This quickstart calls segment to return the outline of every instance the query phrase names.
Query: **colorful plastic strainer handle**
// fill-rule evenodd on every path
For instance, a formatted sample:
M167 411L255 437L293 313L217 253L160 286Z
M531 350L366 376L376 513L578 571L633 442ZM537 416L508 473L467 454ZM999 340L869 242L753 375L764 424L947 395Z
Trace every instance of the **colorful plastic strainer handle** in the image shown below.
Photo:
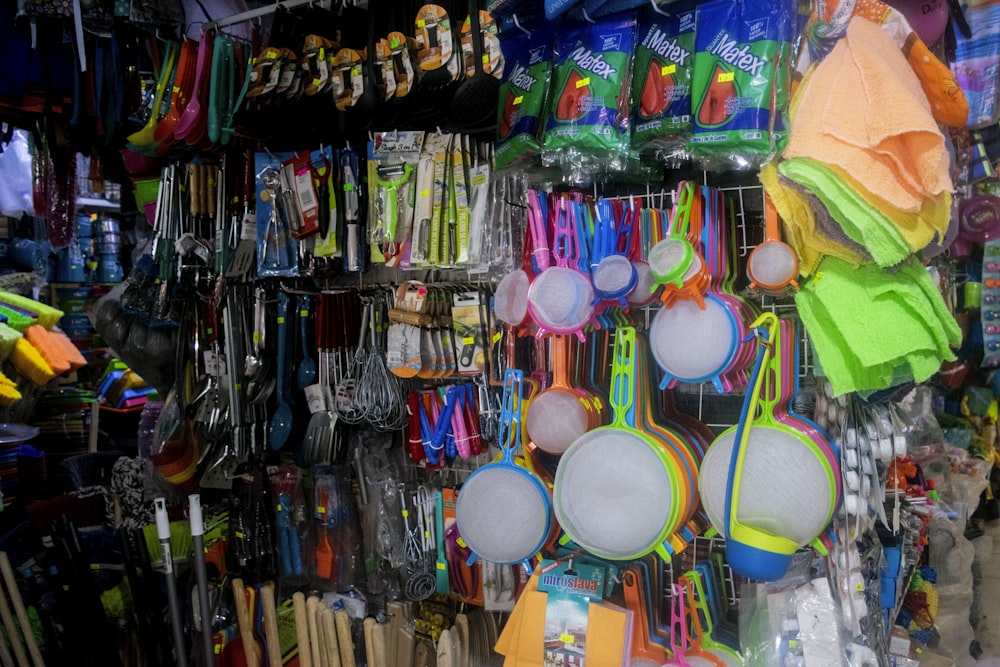
M504 386L498 435L499 445L502 451L502 462L513 466L514 451L521 447L521 419L522 403L521 399L523 383L523 372L518 369L506 369L504 379Z
M634 327L622 327L616 330L615 338L610 399L614 414L613 426L629 428L629 414L634 410L635 400L635 354L636 348L635 331Z

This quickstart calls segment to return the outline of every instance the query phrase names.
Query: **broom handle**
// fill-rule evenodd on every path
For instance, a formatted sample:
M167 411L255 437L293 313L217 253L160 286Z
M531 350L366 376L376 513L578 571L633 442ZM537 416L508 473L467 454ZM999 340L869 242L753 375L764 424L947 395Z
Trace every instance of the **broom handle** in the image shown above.
M212 617L213 611L210 603L204 545L204 524L199 494L191 494L189 498L189 517L194 549L193 557L201 619L201 643L205 665L211 666L214 662L214 648L212 626Z
M309 636L306 603L304 594L300 591L293 594L293 606L298 647L299 661L300 667L313 667Z
M31 667L19 635L18 629L14 621L8 602L6 595L0 595L0 616L6 629L9 641L16 659L18 667Z
M244 650L247 667L260 667L260 658L253 634L254 630L247 602L244 584L241 579L235 578L232 582L232 587L237 614L241 640Z
M31 657L35 667L45 667L45 663L36 640L29 620L26 611L20 591L18 587L6 552L0 551L0 570L5 582L18 620L23 630L23 634Z

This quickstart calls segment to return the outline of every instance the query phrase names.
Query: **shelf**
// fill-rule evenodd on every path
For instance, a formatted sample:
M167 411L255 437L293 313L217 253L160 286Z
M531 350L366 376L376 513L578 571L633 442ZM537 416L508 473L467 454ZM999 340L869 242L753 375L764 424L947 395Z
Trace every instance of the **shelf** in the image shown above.
M99 198L95 198L81 197L76 200L76 204L78 208L82 208L109 211L120 211L120 204Z

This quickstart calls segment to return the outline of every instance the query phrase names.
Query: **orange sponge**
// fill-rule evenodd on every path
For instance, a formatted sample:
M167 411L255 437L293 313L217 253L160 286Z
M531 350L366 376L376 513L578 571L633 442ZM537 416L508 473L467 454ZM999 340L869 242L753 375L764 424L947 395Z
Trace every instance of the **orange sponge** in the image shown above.
M32 325L25 330L24 334L28 341L45 361L56 375L62 375L70 370L70 363L61 344L53 339L47 330L42 325Z

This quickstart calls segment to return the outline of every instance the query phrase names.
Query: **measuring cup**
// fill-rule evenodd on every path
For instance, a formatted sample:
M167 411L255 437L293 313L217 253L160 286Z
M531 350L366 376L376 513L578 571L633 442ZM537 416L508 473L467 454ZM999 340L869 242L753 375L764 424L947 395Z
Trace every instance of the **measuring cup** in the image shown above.
M770 197L765 194L764 200L765 230L765 241L751 252L747 266L747 276L750 281L750 288L759 290L765 293L778 296L786 294L789 288L797 291L798 287L795 279L798 274L799 265L797 256L793 248L782 241L778 214Z
M547 333L576 335L581 341L586 340L582 329L593 320L594 312L594 292L590 280L582 273L570 267L570 260L574 258L575 233L574 207L570 206L565 199L560 199L557 206L556 225L552 254L556 261L556 266L543 267L542 271L531 283L528 290L528 311L539 328L537 333L539 337Z
M683 547L683 542L673 534L682 517L681 512L688 500L674 463L661 444L649 435L629 426L627 416L635 401L635 328L621 327L616 334L611 400L615 418L611 425L594 429L577 439L564 454L557 469L553 493L553 509L568 538L594 555L612 560L629 560L654 551L668 561L672 552Z
M589 429L592 420L589 409L585 404L583 398L570 384L568 369L568 342L565 336L554 336L551 340L551 348L553 380L551 385L534 397L527 411L526 420L527 431L530 438L540 449L553 454L561 454L579 437Z
M501 564L522 564L529 574L532 569L528 560L544 545L551 526L551 505L548 493L542 482L526 469L514 463L514 453L521 445L521 399L523 388L523 372L509 368L505 374L503 405L500 426L499 443L502 454L499 462L487 464L472 474L461 487L456 504L456 521L459 532L473 554L468 561L470 565L478 558Z
M770 342L779 330L777 316L766 312L752 326L761 341L751 383L738 424L723 432L713 443L702 462L699 489L703 507L714 525L725 528L728 556L733 569L747 577L762 580L774 580L783 576L791 562L791 556L799 547L811 542L825 529L836 507L836 484L834 472L826 455L803 432L776 421L774 413L778 397L765 391L764 383L773 347Z

